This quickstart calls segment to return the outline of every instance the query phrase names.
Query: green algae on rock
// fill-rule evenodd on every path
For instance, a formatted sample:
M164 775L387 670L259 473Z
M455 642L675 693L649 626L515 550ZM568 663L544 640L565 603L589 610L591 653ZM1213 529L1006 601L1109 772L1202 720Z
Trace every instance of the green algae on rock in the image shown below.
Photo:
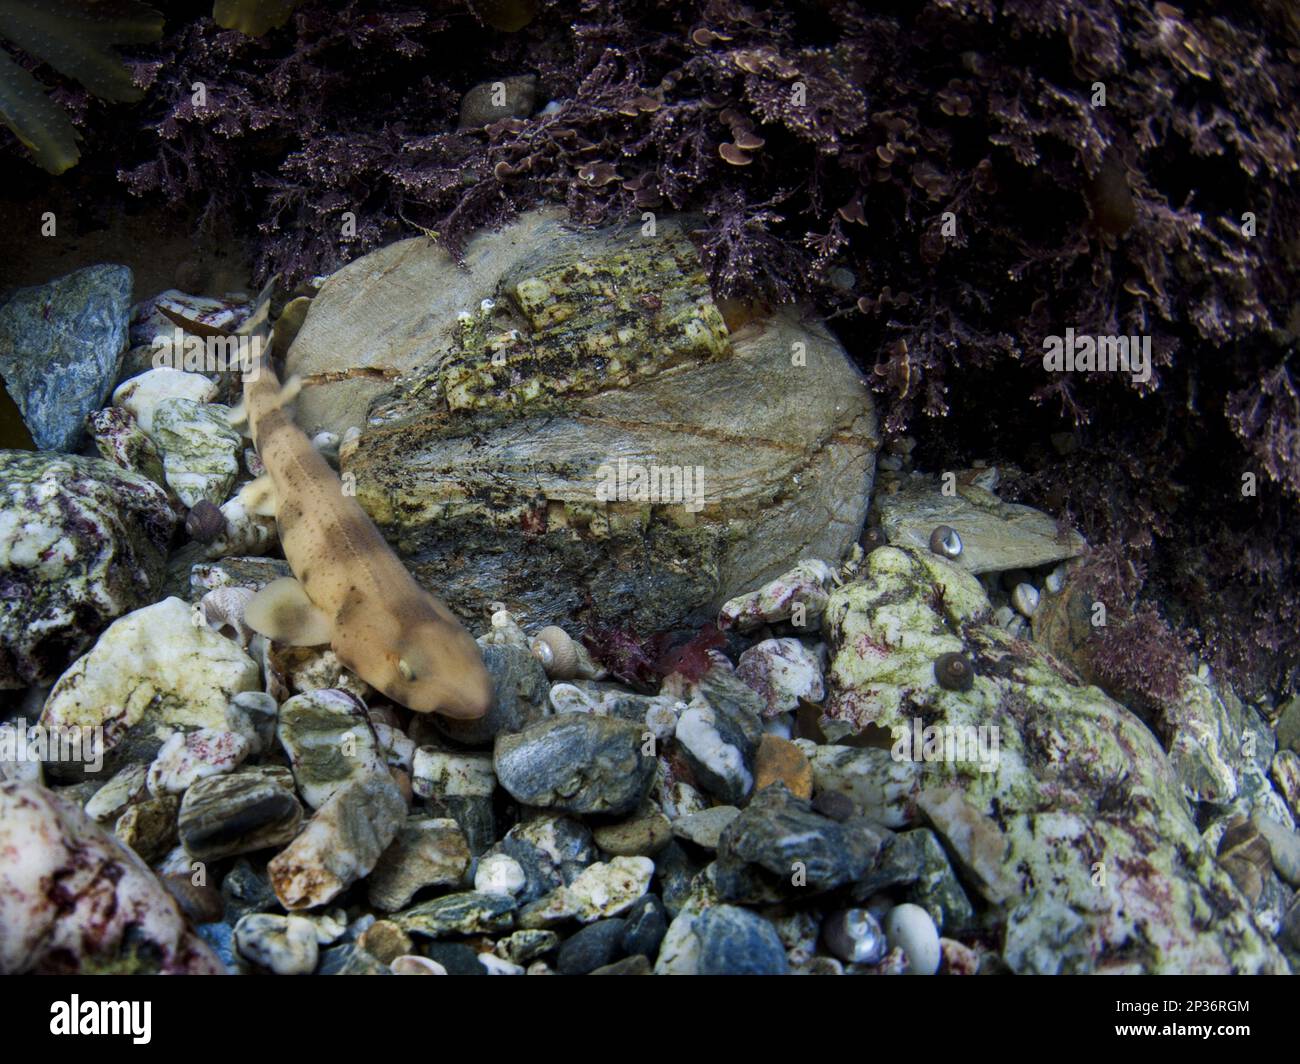
M526 219L481 244L467 281L434 249L377 252L369 269L356 262L325 284L290 353L289 366L308 380L302 403L305 423L343 432L363 393L372 399L361 435L340 449L342 474L355 478L356 496L418 578L467 618L480 618L494 600L551 620L579 614L655 631L706 618L727 600L788 570L804 556L838 559L853 544L864 518L878 444L874 411L867 388L827 329L792 307L781 308L730 332L712 298L685 222L659 218L653 237L633 230L575 231L546 216ZM360 316L387 346L371 341L351 372L323 349L355 333L358 323L339 321L343 311ZM431 312L460 318L446 329L430 322ZM381 395L374 381L380 367L391 387ZM413 289L428 302L411 306Z
M980 728L998 728L993 758L974 757L969 740L949 747L967 754L944 761L943 744L919 750L894 747L913 768L911 800L900 804L905 818L918 822L917 797L931 787L956 786L975 814L991 818L1007 839L1003 867L1014 881L1000 884L997 894L1011 898L984 916L1004 932L1003 956L1014 971L1025 973L1152 972L1284 972L1282 956L1253 923L1248 905L1200 836L1183 796L1180 782L1154 735L1131 713L1096 688L1082 685L1043 651L987 622L988 602L974 576L926 552L884 547L870 553L857 580L833 592L823 622L832 653L825 718L859 731L873 724L896 738L913 734L916 726L961 730L967 740ZM964 650L975 664L975 684L966 692L943 689L933 677L932 661L940 653Z
M178 520L163 489L144 476L100 459L0 450L0 690L51 684L115 617L152 601L162 586L167 546Z

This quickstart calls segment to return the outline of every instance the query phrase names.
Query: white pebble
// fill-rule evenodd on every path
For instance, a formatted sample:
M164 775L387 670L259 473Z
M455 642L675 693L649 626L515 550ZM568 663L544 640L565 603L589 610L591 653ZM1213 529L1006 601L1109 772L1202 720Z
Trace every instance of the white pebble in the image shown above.
M932 975L937 972L941 958L941 948L938 934L934 921L925 909L915 904L907 903L896 906L890 911L883 924L889 947L901 949L907 958L909 975Z
M480 861L475 876L475 888L478 892L513 895L523 889L527 876L518 861L508 855L499 853L487 856Z
M489 953L480 953L477 958L486 970L488 975L524 975L526 971L523 967Z
M396 975L447 975L446 970L444 966L426 957L415 955L403 955L394 958L390 965L390 970Z
M1046 590L1053 594L1059 593L1064 586L1066 575L1066 571L1064 566L1058 566L1050 572L1044 580Z
M1020 583L1015 588L1011 597L1012 604L1017 611L1027 618L1031 618L1038 607L1039 601L1039 591L1030 583Z

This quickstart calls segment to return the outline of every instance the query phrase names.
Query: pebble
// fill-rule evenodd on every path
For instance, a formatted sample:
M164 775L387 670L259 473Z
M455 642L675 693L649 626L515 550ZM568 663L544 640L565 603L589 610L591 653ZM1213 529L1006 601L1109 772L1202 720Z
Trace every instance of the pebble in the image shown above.
M579 930L562 944L557 955L557 971L564 975L584 975L617 959L621 955L623 937L626 930L626 921L621 919L602 919Z
M385 850L367 880L368 899L374 907L385 912L393 912L405 907L419 890L432 886L454 886L461 883L471 858L467 841L458 824L453 819L412 816L406 819L390 846Z
M460 753L438 750L431 746L420 746L415 750L412 772L412 786L415 794L423 798L454 796L492 797L497 783L491 755Z
M732 626L743 632L763 624L789 620L797 606L802 607L809 629L815 629L827 603L835 572L831 564L817 559L809 559L800 562L791 570L755 591L734 598L725 603L720 613L718 625L723 631Z
M132 765L120 770L85 803L85 812L96 821L116 820L130 804L145 797L147 793L148 765Z
M400 926L390 920L377 920L362 932L357 939L357 944L381 962L392 965L399 957L409 954L412 946L412 940Z
M229 425L229 407L219 404L199 403L187 398L164 398L156 404L152 413L152 426L147 430L162 457L164 476L167 484L187 508L192 508L203 500L217 507L227 500L239 472L240 434Z
M448 975L447 969L437 962L429 958L417 955L408 955L397 956L390 963L390 967L394 975Z
M191 607L180 598L170 597L121 617L102 633L92 649L73 664L53 686L40 717L42 725L105 727L105 771L113 771L122 764L150 762L159 751L165 734L178 727L226 729L228 705L236 693L261 689L260 667L241 648L201 623L196 625ZM47 762L46 769L53 774L80 778L84 765Z
M356 696L340 689L324 689L293 696L279 707L277 736L289 758L299 792L309 808L318 809L348 783L386 773L386 763L364 705Z
M566 892L570 900L576 907L577 918L584 923L619 914L629 909L647 890L655 871L655 863L647 857L614 857L607 863L596 863L583 870L568 887Z
M673 834L710 850L716 850L722 833L741 812L736 806L720 805L681 817L673 822Z
M208 728L200 728L189 732L175 732L165 741L147 771L148 789L152 795L181 794L200 779L231 772L252 753L252 744L248 738L238 733Z
M822 932L828 948L842 961L853 963L875 964L883 959L887 950L885 934L876 918L865 909L849 909L835 911L823 921Z
M525 968L490 953L478 953L478 960L489 976L524 976Z
M796 638L779 638L765 640L749 648L741 655L735 674L759 694L765 701L764 717L774 717L796 710L802 699L818 703L826 696L820 655Z
M681 750L705 790L726 802L735 803L746 797L754 786L754 761L762 734L758 719L742 711L719 710L697 701L693 703L680 715L675 735Z
M1262 813L1256 813L1252 820L1259 832L1267 842L1273 866L1279 876L1292 887L1300 887L1300 834Z
M1025 618L1032 618L1037 609L1040 597L1037 588L1029 583L1019 583L1013 591L1011 597L1013 607Z
M517 733L499 735L493 754L497 780L512 797L525 804L581 814L602 813L613 815L630 813L642 803L650 787L656 760L642 751L642 729L625 721L585 714L572 714L540 720Z
M512 930L517 905L514 898L506 894L474 892L463 892L445 896L421 903L394 916L394 921L407 932L429 938L438 938L451 934L467 935Z
M795 743L766 733L760 742L755 761L755 790L761 790L776 783L782 783L797 798L811 799L813 791L813 772L809 760Z
M487 893L496 893L514 896L520 893L526 885L527 878L523 868L518 861L503 852L484 856L480 861L474 877L475 890Z
M149 864L154 864L165 857L177 841L177 830L176 826L179 798L173 794L155 798L150 798L128 807L117 820L114 827L114 835L125 843Z
M198 404L207 404L217 397L217 386L204 375L163 367L149 370L120 384L113 393L112 405L126 408L145 432L152 435L154 415L161 403L170 399L182 399Z
M556 948L560 942L560 936L554 931L538 929L525 929L514 932L498 941L495 948L498 955L516 964L525 965Z
M492 680L495 696L492 706L484 716L474 719L455 719L436 714L424 718L436 731L460 744L470 747L491 745L495 736L518 732L547 716L550 682L543 667L528 649L510 645L490 644L482 647L483 662Z
M748 806L733 820L720 837L714 880L719 895L726 900L752 902L771 901L828 891L859 879L875 860L882 844L882 836L862 819L840 824L813 811L809 802L792 795L778 783L757 793Z
M884 929L890 949L900 949L906 957L908 975L932 975L937 972L941 958L941 948L935 922L926 910L914 904L904 903L893 908L885 918Z
M773 925L751 911L730 905L719 905L708 909L695 921L694 932L699 941L698 975L782 975L788 973L789 967L785 949Z
M239 857L221 880L220 888L227 920L234 922L247 913L254 912L264 912L279 908L279 904L267 874L261 865L255 867L247 857Z
M334 793L318 810L299 835L267 865L276 894L286 909L312 908L327 903L352 884L370 873L406 818L406 804L386 769L382 774L351 781Z
M666 911L660 898L653 894L644 894L623 915L625 929L621 944L624 953L631 955L644 955L650 958L655 958L666 933L668 924Z
M641 810L635 817L618 823L596 826L593 830L593 840L605 852L615 856L651 856L663 848L673 838L673 828L668 818L652 804Z
M87 816L80 807L49 789L35 783L0 782L0 880L0 974L84 973L219 974L224 966L204 941L192 932L173 900L144 863Z
M294 792L291 774L279 766L260 766L200 780L186 790L182 800L178 820L179 836L187 851L197 859L210 860L242 854L287 843L297 834L303 817L303 810Z
M312 921L302 916L256 913L243 916L234 927L234 942L236 951L244 958L279 975L306 975L315 970L319 957L319 949L315 926Z
M463 943L431 941L424 944L423 948L426 956L441 966L447 974L458 976L462 975L483 976L487 974L484 968L478 961L478 952Z

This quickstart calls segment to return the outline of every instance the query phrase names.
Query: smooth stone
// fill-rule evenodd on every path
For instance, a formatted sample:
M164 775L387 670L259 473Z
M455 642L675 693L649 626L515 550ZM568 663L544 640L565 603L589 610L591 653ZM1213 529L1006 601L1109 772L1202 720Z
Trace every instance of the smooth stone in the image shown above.
M123 812L114 825L114 835L137 853L147 864L154 864L165 857L177 841L177 818L180 800L176 795L167 795L160 797L150 798L132 805Z
M746 797L754 787L754 763L762 732L758 717L743 709L716 706L694 702L680 715L675 734L676 742L705 790L725 802L735 803Z
M961 868L986 901L993 905L1001 905L1019 893L1019 881L1007 871L1006 857L1009 846L1008 840L996 823L969 803L960 788L931 788L917 794L917 805L947 845L947 850L956 856Z
M84 810L92 819L101 822L117 819L129 805L147 796L148 765L133 765L122 769L95 791L94 795L85 803Z
M525 969L521 966L492 954L486 953L479 953L478 960L489 976L521 976L525 974Z
M378 920L357 937L357 945L369 953L382 963L388 963L391 967L397 958L410 953L412 946L412 940L396 923L386 920ZM395 974L401 974L394 969Z
M673 830L674 834L706 849L716 850L723 832L740 813L738 807L727 805L717 806L684 816L673 822Z
M354 780L341 787L318 809L301 833L268 866L275 892L286 909L293 910L321 906L370 873L406 819L407 805L386 769L381 774Z
M1267 843L1271 855L1273 866L1279 876L1292 887L1300 887L1300 832L1293 830L1265 815L1258 813L1251 819Z
M339 689L322 689L292 697L279 706L277 736L288 757L298 790L309 807L317 810L348 783L385 773L386 765L364 704L355 696Z
M0 974L221 974L225 967L204 941L190 929L178 907L146 864L72 803L37 783L0 782L0 883Z
M903 950L907 960L907 975L933 975L938 969L941 958L941 950L938 933L931 915L921 907L908 903L893 908L885 918L884 927L889 947Z
M642 810L631 819L612 824L598 826L593 829L594 842L605 852L615 856L651 856L667 845L673 836L672 823L654 806Z
M817 894L851 883L861 877L875 860L883 842L880 832L861 819L840 823L814 812L809 801L792 796L782 783L761 790L721 834L713 877L719 895L727 901L759 902Z
M453 934L467 935L511 930L517 906L514 898L508 895L473 892L461 892L424 902L397 914L392 919L408 933L430 938L438 938Z
M279 975L309 975L316 967L320 954L314 925L309 919L294 915L285 916L266 913L244 915L234 927L234 941L237 952L246 959Z
M603 919L582 928L562 944L557 955L557 971L563 975L584 975L617 959L622 952L622 940L626 927L626 921L619 919Z
M707 909L694 924L694 932L700 943L698 969L699 975L785 975L789 969L785 948L771 923L748 910L729 905L719 905Z
M217 397L218 387L204 375L163 367L149 370L122 383L113 391L112 404L127 410L146 434L153 434L154 416L163 401L182 399L198 404L209 404Z
M487 972L479 961L477 951L461 942L431 941L423 945L424 954L431 960L440 965L451 975L462 975L485 976Z
M104 772L111 772L122 763L151 761L158 753L167 730L201 728L226 730L228 704L237 693L261 689L259 665L234 643L204 625L194 625L190 605L173 597L132 612L112 623L89 652L81 657L56 681L46 701L39 723L48 728L87 727L105 729ZM88 768L76 762L51 762L46 765L51 774L76 779Z
M568 715L540 720L516 734L499 734L494 751L494 768L502 787L516 800L529 805L582 814L597 813L616 815L631 812L642 803L652 782L655 760L643 753L641 729L622 721L589 715Z
M631 955L640 954L652 959L656 956L667 930L668 923L667 916L662 900L654 894L643 894L623 913L622 918L626 925L621 945L624 953Z
M0 298L0 378L23 417L38 450L67 452L75 450L81 438L86 417L104 404L120 369L127 344L132 271L124 265L100 264L81 269L41 285L16 289Z
M834 585L835 566L816 558L805 558L789 570L771 580L758 589L736 597L724 604L719 613L718 626L724 630L733 627L740 631L748 631L763 624L789 622L798 628L808 628L810 635L817 630L831 589Z
M524 871L526 882L518 897L521 904L527 904L571 883L587 868L594 864L598 855L591 830L585 825L569 817L547 815L513 826L493 850L507 855L517 862Z
M454 886L461 882L470 861L470 851L464 836L454 819L413 816L408 818L389 847L384 852L367 881L368 897L374 907L386 912L393 912L405 907L419 890L431 886Z
M164 490L146 477L100 459L0 450L0 495L7 501L0 513L0 689L49 686L118 617L153 601L163 584L168 544L178 520Z
M415 794L423 798L454 796L491 797L496 788L496 777L491 755L473 754L439 750L431 746L420 746L415 750L412 772L412 786Z
M303 810L294 792L292 777L288 771L280 767L259 766L201 780L187 789L182 800L178 820L180 838L188 853L200 860L211 860L243 854L287 843L295 837L302 822Z
M476 870L474 881L475 890L482 892L504 894L515 896L523 890L527 882L527 876L521 864L513 858L504 853L495 853L481 858Z

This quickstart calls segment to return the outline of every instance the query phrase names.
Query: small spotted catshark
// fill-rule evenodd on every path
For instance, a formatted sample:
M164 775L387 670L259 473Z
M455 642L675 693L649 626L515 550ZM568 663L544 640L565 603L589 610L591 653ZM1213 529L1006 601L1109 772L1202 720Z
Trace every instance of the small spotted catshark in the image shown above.
M250 509L275 517L283 550L295 577L275 580L250 601L244 619L251 628L275 640L301 647L328 643L345 666L390 699L413 710L461 718L479 718L492 707L493 687L478 645L448 608L416 583L354 498L344 492L340 479L294 421L287 407L299 388L295 378L283 387L271 368L265 343L253 371L245 377L242 415L267 474L245 487L242 497ZM266 331L264 307L260 326L252 322L240 331Z

